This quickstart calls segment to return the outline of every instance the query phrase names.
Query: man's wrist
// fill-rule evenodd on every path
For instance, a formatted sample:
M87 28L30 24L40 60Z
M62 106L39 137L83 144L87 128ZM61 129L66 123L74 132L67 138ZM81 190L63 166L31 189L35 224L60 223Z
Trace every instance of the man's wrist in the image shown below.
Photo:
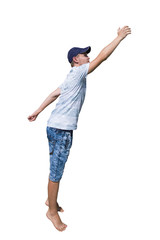
M120 43L123 39L122 37L118 35L117 38L117 39Z
M38 109L35 111L37 115L43 110Z

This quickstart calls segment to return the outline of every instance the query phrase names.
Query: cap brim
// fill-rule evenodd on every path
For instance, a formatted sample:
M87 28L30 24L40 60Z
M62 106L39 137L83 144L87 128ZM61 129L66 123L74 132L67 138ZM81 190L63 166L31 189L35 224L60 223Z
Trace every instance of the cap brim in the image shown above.
M89 46L85 48L83 49L82 49L81 53L89 53L91 51L91 47Z

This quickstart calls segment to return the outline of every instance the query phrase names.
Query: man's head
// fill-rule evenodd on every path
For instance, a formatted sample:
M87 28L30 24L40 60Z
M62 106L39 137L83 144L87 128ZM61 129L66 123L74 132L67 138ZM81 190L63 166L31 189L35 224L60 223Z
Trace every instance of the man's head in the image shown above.
M69 50L68 55L68 60L71 64L72 68L74 66L79 66L81 65L89 62L89 58L87 54L91 51L91 47L89 46L90 47L82 48L75 47Z

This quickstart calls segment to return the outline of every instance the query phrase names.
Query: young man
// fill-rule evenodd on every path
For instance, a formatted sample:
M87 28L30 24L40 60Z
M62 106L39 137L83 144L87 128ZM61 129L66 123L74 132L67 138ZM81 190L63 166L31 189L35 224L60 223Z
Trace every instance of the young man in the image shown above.
M94 71L100 64L108 58L123 39L129 34L131 34L131 30L128 26L124 26L121 30L120 27L117 32L117 37L99 53L99 54L90 64L89 58L87 54L91 51L91 47L83 48L72 48L68 53L68 60L71 64L72 68L65 80L56 90L52 92L35 112L27 118L30 121L34 121L37 117L45 108L59 97L59 101L56 105L55 109L53 110L49 119L47 123L47 135L49 144L50 158L50 171L48 187L48 198L46 204L49 208L46 214L53 224L57 230L62 231L66 229L67 225L62 222L58 213L58 211L63 212L63 209L58 205L57 200L59 185L70 150L72 144L73 132L77 127L77 123L80 111L84 101L86 89L86 79L87 75Z

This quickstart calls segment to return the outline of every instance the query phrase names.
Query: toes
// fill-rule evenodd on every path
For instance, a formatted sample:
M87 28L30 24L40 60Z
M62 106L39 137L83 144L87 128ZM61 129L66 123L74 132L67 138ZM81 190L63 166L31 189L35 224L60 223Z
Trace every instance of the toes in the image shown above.
M58 213L56 211L56 214L51 214L49 210L48 211L46 214L47 217L50 221L51 219L51 221L56 229L60 231L64 231L66 229L67 225L62 222L60 218Z
M65 224L61 225L63 226L57 227L55 228L60 231L64 231L66 229L67 225Z
M57 210L61 212L64 212L63 208L61 207L57 204Z
M61 231L64 231L66 228L68 226L64 224L61 229Z
M58 210L61 212L65 212L64 211L60 206Z

